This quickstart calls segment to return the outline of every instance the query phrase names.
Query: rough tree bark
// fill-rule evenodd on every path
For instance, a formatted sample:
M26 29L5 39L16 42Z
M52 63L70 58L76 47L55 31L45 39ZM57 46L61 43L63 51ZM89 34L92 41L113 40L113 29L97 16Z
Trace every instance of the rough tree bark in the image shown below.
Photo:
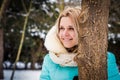
M79 70L79 80L107 80L107 39L108 29L107 25L108 21L109 7L110 0L82 0L82 8L83 10L85 6L86 7L88 8L88 18L86 22L85 23L81 23L81 26L79 28L79 35L78 33L79 39L78 52L78 56L77 54L76 59L78 64Z

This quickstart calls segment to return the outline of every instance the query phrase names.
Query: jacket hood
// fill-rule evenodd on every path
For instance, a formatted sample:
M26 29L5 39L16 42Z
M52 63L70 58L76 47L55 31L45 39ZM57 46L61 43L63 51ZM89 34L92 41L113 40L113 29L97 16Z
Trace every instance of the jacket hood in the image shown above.
M53 26L50 30L46 36L45 41L45 43L44 44L48 51L54 52L59 54L64 53L69 53L67 51L63 46L58 37L57 32L58 31L57 26Z

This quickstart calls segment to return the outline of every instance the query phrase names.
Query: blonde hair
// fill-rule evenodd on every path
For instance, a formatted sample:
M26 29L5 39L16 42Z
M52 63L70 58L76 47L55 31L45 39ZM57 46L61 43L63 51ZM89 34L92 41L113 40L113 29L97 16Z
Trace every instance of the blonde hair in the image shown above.
M75 28L79 29L77 28L80 27L80 23L82 23L86 22L86 21L88 17L88 9L87 8L83 9L80 9L82 8L78 6L76 7L70 7L69 6L65 7L65 8L60 14L57 20L56 25L58 28L59 30L60 21L62 17L70 17L73 21Z

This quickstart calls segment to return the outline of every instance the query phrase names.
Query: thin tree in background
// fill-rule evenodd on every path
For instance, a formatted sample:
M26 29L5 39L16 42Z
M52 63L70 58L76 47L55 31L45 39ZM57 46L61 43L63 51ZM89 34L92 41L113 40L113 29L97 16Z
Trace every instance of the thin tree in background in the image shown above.
M63 11L63 10L65 6L65 4L64 0L58 0L57 7L61 10L59 11Z
M82 9L88 9L88 15L87 13L88 18L86 22L81 22L81 26L79 28L79 37L78 54L76 58L77 62L78 62L79 72L79 80L107 80L107 46L108 48L107 44L108 26L107 27L108 22L109 6L110 0L82 0ZM84 16L86 16L85 14ZM80 18L82 19L84 18ZM80 20L82 21L84 20Z
M0 11L0 79L1 79L5 78L3 76L3 64L2 66L3 60L3 55L4 51L3 46L3 32L4 34L2 23L5 27L6 21L4 17L5 17L5 12L9 4L10 0L4 0L1 6Z
M15 62L15 64L13 68L13 73L12 71L11 79L9 80L13 80L16 67L16 63L17 63L20 57L21 52L24 40L25 36L26 26L27 26L28 18L30 14L32 5L32 0L31 0L29 10L27 13L26 17L25 18L24 27L23 25L23 30L20 43L17 55Z
M2 64L3 60L3 51L4 53L3 46L3 31L4 30L0 29L0 79L3 79L3 68Z

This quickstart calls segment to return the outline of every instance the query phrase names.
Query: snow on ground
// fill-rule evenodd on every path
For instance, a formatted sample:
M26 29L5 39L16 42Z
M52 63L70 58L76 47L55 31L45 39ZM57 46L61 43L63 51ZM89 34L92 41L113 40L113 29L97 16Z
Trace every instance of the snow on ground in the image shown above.
M12 80L39 80L39 75L40 77L41 70L16 70L15 72L14 79ZM4 80L10 80L11 74L12 74L12 70L4 70Z

